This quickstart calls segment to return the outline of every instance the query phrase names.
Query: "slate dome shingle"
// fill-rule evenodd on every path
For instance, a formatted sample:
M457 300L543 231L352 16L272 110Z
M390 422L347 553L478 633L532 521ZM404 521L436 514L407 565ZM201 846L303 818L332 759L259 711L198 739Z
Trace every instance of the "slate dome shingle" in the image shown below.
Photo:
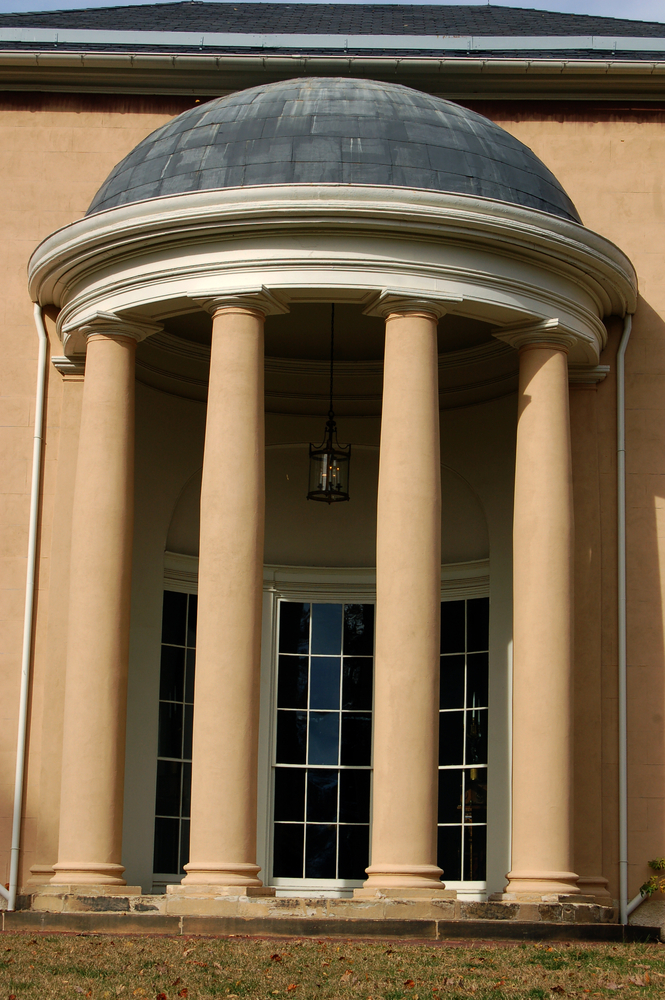
M580 221L576 209L556 178L531 150L490 120L451 102L399 85L352 79L312 78L261 85L194 107L151 134L115 167L89 207L87 215L130 203L183 193L252 185L315 183L391 185L491 198L539 210L573 221Z

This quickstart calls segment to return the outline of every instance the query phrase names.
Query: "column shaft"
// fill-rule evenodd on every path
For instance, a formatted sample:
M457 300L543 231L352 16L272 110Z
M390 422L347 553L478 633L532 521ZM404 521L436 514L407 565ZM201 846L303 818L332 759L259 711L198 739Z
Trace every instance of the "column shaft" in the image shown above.
M567 352L556 345L536 343L521 347L516 466L514 528L514 650L513 701L513 849L508 891L541 894L577 892L577 876L572 872L571 825L572 774L571 745L571 635L573 526L567 361Z
M59 851L53 883L124 885L121 846L133 518L134 433L134 365L136 342L132 337L97 335L89 336L75 487L70 580L70 608L65 699Z
M388 315L386 329L377 526L377 605L375 670L373 813L371 863L364 892L378 888L437 891L444 889L436 863L439 670L440 638L440 553L441 507L439 417L437 350L437 316L425 312Z
M603 846L602 817L602 665L601 648L602 612L601 524L596 385L570 386L570 408L575 531L574 562L574 786L574 865L579 875L578 886L584 894L593 894L600 903L611 904L607 878L602 877Z
M219 308L214 315L201 503L198 622L193 747L190 860L183 884L261 887L256 858L258 723L265 490L264 465L263 313L247 308Z

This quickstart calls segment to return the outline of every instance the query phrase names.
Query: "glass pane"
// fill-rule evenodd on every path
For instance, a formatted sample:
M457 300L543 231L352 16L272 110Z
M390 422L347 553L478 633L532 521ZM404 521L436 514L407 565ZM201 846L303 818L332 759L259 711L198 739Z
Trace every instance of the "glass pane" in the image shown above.
M478 598L467 601L467 650L472 651L484 651L489 649L489 598Z
M437 840L437 865L443 869L443 881L461 881L461 846L462 826L439 826Z
M345 657L343 661L342 709L371 710L372 708L373 658L355 658Z
M194 700L195 665L196 654L195 650L189 649L186 653L186 671L185 694L185 701L192 704Z
M197 606L198 599L196 594L190 594L188 604L187 642L187 646L196 647Z
M155 811L157 815L168 816L180 816L181 789L181 770L182 766L179 762L159 760L157 766L156 802Z
M159 704L159 720L158 757L165 757L182 758L183 705L163 702Z
M464 680L465 656L449 656L440 657L440 709L464 708Z
M305 770L293 768L275 768L275 787L274 820L279 821L304 821L305 795Z
M191 763L183 763L182 799L182 807L181 816L189 818L191 811L191 779L192 767Z
M464 879L473 881L486 879L486 826L479 827L467 827L464 834L465 840Z
M445 769L439 770L438 817L438 823L460 823L462 818L462 770L451 770Z
M372 656L374 643L374 604L353 604L344 606L344 655L363 655Z
M307 771L307 822L332 823L337 823L337 800L338 772L325 770Z
M441 602L441 653L457 653L465 651L465 601L458 601Z
M179 819L172 819L156 818L155 823L154 853L153 860L153 870L158 873L173 874L178 873L178 845Z
M278 685L278 706L285 708L307 708L307 690L308 658L295 656L279 656Z
M183 873L184 866L189 862L190 846L190 822L187 818L181 821L180 833L181 837L180 848L180 873Z
M487 768L472 768L465 772L465 824L485 823L487 819Z
M185 649L171 646L162 646L161 651L160 678L160 689L159 696L160 700L173 701L182 701L184 692Z
M345 879L363 880L367 877L365 870L369 864L369 826L339 826L339 845L338 878Z
M367 770L345 770L340 770L340 813L339 818L341 823L368 823L370 818L370 798L371 772Z
M441 712L439 716L439 765L463 764L463 740L464 712Z
M310 673L310 709L326 709L339 710L340 700L340 657L317 657L313 656L311 660Z
M371 765L371 714L366 714L344 712L342 718L341 765Z
M164 591L163 600L162 635L162 643L185 645L187 594L168 591Z
M337 829L335 825L320 825L308 824L306 830L305 873L305 878L315 878L334 879L336 875L336 833Z
M307 764L338 764L339 714L335 712L309 712L309 736L308 759Z
M467 713L466 755L465 764L487 764L487 710L480 711L472 711Z
M278 711L277 720L276 763L290 763L294 764L305 763L306 749L307 713L290 711Z
M293 602L281 601L280 606L280 628L279 651L286 653L307 653L309 649L309 625L310 605Z
M467 707L488 706L488 653L483 653L467 655Z
M300 824L290 824L275 823L274 832L273 877L303 878L303 847L304 827Z
M312 604L312 629L311 654L323 654L340 655L342 640L342 606L338 604Z
M191 761L192 757L193 716L193 705L185 705L184 712L184 728L183 751L183 758Z

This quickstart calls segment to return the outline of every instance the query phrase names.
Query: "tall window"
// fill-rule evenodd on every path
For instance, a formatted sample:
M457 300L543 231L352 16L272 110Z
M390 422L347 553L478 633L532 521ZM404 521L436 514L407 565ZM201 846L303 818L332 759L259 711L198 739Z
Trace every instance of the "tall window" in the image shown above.
M444 871L444 881L483 881L486 877L487 786L487 756L489 609L489 598L472 599L443 602L441 606L441 659L439 747L438 864Z
M196 629L197 595L166 590L164 594L163 605L159 706L158 751L153 868L156 880L172 881L178 878L189 858L189 838L193 707Z
M373 604L304 603L281 600L279 606L277 716L274 775L273 877L277 879L364 880L369 857L374 609Z

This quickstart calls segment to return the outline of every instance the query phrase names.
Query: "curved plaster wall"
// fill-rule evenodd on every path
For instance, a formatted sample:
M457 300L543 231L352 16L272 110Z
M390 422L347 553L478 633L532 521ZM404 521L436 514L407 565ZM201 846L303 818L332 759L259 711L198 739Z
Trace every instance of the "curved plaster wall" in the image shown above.
M378 472L378 447L354 446L351 470L351 503L332 506L307 501L305 496L308 453L306 444L268 446L266 450L266 522L265 563L274 565L348 567L370 567L375 565L376 503ZM489 558L489 544L487 524L480 501L461 476L442 466L442 565ZM167 550L193 556L198 556L201 472L193 475L184 488L174 509L167 538Z

